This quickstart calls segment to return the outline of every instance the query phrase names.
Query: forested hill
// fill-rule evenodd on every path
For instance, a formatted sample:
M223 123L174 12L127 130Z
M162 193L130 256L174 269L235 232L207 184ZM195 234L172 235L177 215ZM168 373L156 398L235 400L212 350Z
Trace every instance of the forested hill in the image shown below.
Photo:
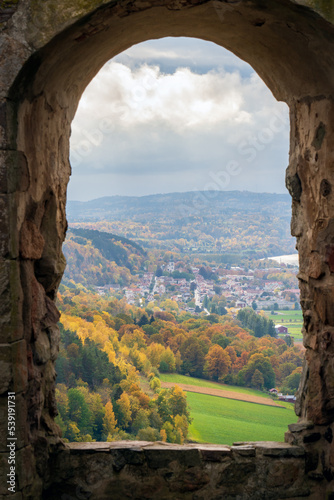
M85 244L85 240L90 240L95 248L99 250L106 259L115 261L119 265L123 265L126 267L131 268L128 258L128 253L136 253L144 257L146 256L146 251L138 244L128 239L115 234L102 232L97 230L93 230L81 228L73 228L69 231L74 234L74 240L83 244Z
M111 283L128 284L131 280L131 273L138 270L146 256L146 252L137 243L133 242L126 238L118 236L114 234L87 229L73 229L68 230L66 241L63 248L65 256L67 260L67 267L65 273L65 279L72 279L83 284L101 286Z
M197 192L162 194L139 197L123 197L119 196L107 197L87 202L68 202L67 213L71 227L82 227L119 234L135 241L145 248L168 250L181 253L214 254L225 254L232 253L248 258L258 258L295 253L295 240L290 234L291 200L289 194L277 194L240 192L207 191Z
M180 219L200 215L205 211L207 215L220 214L232 214L236 212L242 212L253 214L259 213L268 215L276 214L284 218L290 219L291 213L291 197L287 194L255 193L244 191L204 191L202 192L195 192L160 194L137 197L125 196L117 196L105 197L85 202L69 201L67 205L67 214L70 221L89 220L125 220L130 217L134 220L140 220L150 215L167 215L174 219Z

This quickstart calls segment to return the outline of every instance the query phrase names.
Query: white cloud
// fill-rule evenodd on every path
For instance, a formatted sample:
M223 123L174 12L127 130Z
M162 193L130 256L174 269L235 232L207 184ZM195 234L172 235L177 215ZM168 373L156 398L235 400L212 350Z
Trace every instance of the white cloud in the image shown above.
M287 106L274 100L263 81L241 61L222 49L223 59L229 61L229 72L219 64L203 72L181 65L186 59L185 50L181 55L174 50L170 42L166 50L159 51L163 46L161 41L143 44L144 48L139 45L131 49L116 60L107 63L87 88L82 98L72 127L71 154L73 174L69 192L70 199L86 199L111 194L145 194L164 191L184 191L202 188L208 177L208 171L219 172L222 165L231 160L237 161L242 167L242 174L230 180L228 189L247 189L257 191L284 191L284 169L287 163L288 135ZM162 67L166 59L174 62L174 67L167 72L161 70L158 64L148 64L147 60L161 54ZM205 53L209 55L207 42L195 41L196 53L200 53L203 61ZM83 189L82 178L88 179L91 174L90 188ZM189 63L189 43L187 39L186 44ZM267 170L268 176L256 174ZM125 65L127 56L133 63Z
M252 118L244 98L244 94L251 94L253 88L256 92L258 84L251 79L243 82L238 72L224 73L212 71L206 74L195 74L187 68L178 68L174 74L163 74L157 66L142 66L138 69L132 70L123 64L112 62L105 66L87 88L81 101L73 127L72 145L74 148L81 138L81 131L85 126L87 131L99 128L101 119L108 118L113 120L118 127L127 128L155 122L161 122L180 133L185 129L203 127L211 127L223 122L236 123L251 122Z

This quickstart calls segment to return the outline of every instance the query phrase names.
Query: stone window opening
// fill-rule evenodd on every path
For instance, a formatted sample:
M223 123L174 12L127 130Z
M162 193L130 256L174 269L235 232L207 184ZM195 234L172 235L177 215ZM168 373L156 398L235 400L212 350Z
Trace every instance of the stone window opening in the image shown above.
M276 0L265 5L260 0L159 2L96 2L64 6L38 0L34 2L13 2L0 9L5 29L1 34L4 49L0 122L1 158L0 232L1 250L1 338L3 362L1 403L3 414L7 407L7 391L15 391L17 398L17 498L81 498L125 498L216 498L221 495L232 498L332 498L334 473L332 436L334 409L333 355L332 338L334 330L333 259L333 114L334 22L332 4L302 0ZM304 323L303 329L306 358L296 409L300 421L286 435L286 446L247 445L236 450L211 447L191 447L181 450L171 446L167 450L144 444L118 448L62 447L54 421L56 410L54 394L55 373L54 364L59 343L58 314L54 301L65 265L61 249L67 226L65 210L67 185L70 173L69 154L70 125L83 90L104 63L134 43L165 36L188 36L206 39L223 46L251 64L275 96L289 105L291 129L289 165L285 181L292 198L292 234L296 236L300 260L299 276ZM3 442L2 461L2 485L6 484L6 448ZM10 492L3 485L1 493L6 497Z
M84 92L72 123L72 130L70 152L70 160L72 171L68 192L70 192L71 184L80 185L74 191L79 197L85 196L86 201L116 194L112 181L105 180L108 175L112 178L113 167L118 167L117 157L122 166L126 161L115 148L115 144L121 143L123 139L127 149L126 154L136 163L143 149L149 151L151 144L151 126L149 120L140 122L141 115L148 116L154 112L152 102L159 101L161 95L157 87L161 86L164 92L175 93L175 84L171 83L170 79L175 77L176 72L183 72L186 66L184 74L186 88L187 106L189 110L189 114L185 116L185 122L190 121L189 115L196 117L192 104L201 101L203 97L193 83L204 77L207 82L213 84L208 77L213 69L207 68L203 75L194 64L189 71L186 63L181 63L174 69L169 69L167 74L162 70L155 68L156 63L151 63L138 71L138 60L133 71L133 62L125 76L125 82L119 77L116 81L115 73L123 75L128 66L121 63L127 57L131 57L131 53L127 52L120 54L120 59L108 61ZM197 202L201 210L209 209L212 202L211 195L205 196L205 191L213 186L216 191L225 189L223 183L226 182L226 190L233 191L234 187L228 185L228 174L234 180L234 175L239 178L249 170L255 169L257 161L264 163L263 155L271 156L274 142L277 147L277 134L280 138L280 146L286 138L286 130L289 124L286 105L277 105L277 101L269 94L269 90L264 88L264 84L246 63L241 66L242 62L239 58L232 59L231 53L228 65L232 65L233 69L226 70L227 74L234 77L239 69L242 76L242 82L237 80L234 87L238 95L246 94L245 101L238 109L238 118L241 113L254 113L265 114L263 121L257 121L257 125L252 128L252 135L249 139L245 132L240 132L240 120L234 128L234 133L241 133L237 143L248 147L246 159L240 152L239 148L225 155L224 143L219 143L219 154L215 153L219 167L210 167L210 174L206 171L204 175L205 184L194 182L192 178L188 179L183 191L189 191L196 186L203 192L200 201L195 190L192 197L182 209L198 210ZM180 58L184 56L184 45L188 46L188 39L161 39L151 50L156 51L160 50L163 56L172 42L175 50L175 59L177 59L176 51L181 50ZM189 59L198 59L197 52L200 49L213 52L224 61L229 55L223 48L207 44L202 45L196 43L193 53L188 55ZM265 103L261 108L261 98L257 99L259 103L255 112L253 102L246 91L253 93L254 98L254 87L259 93L259 87ZM223 68L215 68L218 74L214 77L227 86L226 91L229 94L230 84L224 77ZM78 227L82 227L80 221L84 223L83 227L98 229L98 226L86 225L89 221L82 219L82 215L79 210L78 217L71 222L79 222ZM217 99L221 116L224 112L223 107L230 105L229 101L222 101L221 93ZM178 185L178 171L173 174L173 185L170 189L170 193L180 189ZM191 142L194 146L199 133L189 126L189 131ZM285 165L287 160L284 156L284 147L274 167ZM160 144L166 150L164 134L155 127L154 132L159 135ZM119 195L142 195L143 193L122 192L122 189L132 189L126 183L126 187L120 186ZM176 157L167 159L169 165L183 163L184 159ZM170 128L174 113L169 109L169 115L165 121ZM109 166L101 171L107 172L102 174L96 164L100 162L102 168L104 160ZM155 171L149 174L138 172L149 183L148 177L153 175L153 183ZM221 119L216 126L226 131L226 123ZM126 129L123 124L124 119L131 124L135 131ZM136 189L142 188L143 182L135 176ZM220 436L218 440L210 439L212 443L229 443ZM139 126L140 142L140 149L133 151L139 141L136 136ZM147 45L135 45L133 50L138 51L142 47L145 52ZM108 215L106 219L110 222L109 231L118 233L112 229L112 221ZM199 115L211 128L212 126L207 115L203 118ZM241 166L237 169L229 169L230 165L237 163ZM85 174L89 168L89 181L86 176L82 177L81 168ZM281 180L280 187L284 185L284 174L280 171ZM178 103L169 99L169 102L175 102L175 115L179 109ZM278 186L271 178L271 185L275 190ZM234 442L246 438L235 435ZM154 164L154 151L148 162ZM231 113L230 122L232 127L235 115ZM259 435L257 439L266 440L266 435ZM68 383L58 377L56 383ZM166 79L169 79L170 91L166 86ZM70 279L70 275L65 272L64 278ZM237 99L233 94L230 98L233 102ZM72 192L72 200L76 200L76 195ZM135 135L135 145L133 146L132 139ZM98 189L104 189L103 194L99 193ZM182 102L182 95L176 97ZM117 137L120 129L121 131L119 141ZM176 126L180 126L180 116ZM274 108L274 113L269 114L268 110L272 111ZM215 109L215 120L218 113ZM78 270L78 262L74 265ZM124 94L130 96L124 99ZM226 176L218 177L221 173ZM195 156L192 150L192 159ZM121 232L122 237L127 235ZM70 257L73 258L73 249ZM141 132L143 127L146 132ZM189 142L189 134L186 138ZM82 201L81 197L76 201ZM186 211L184 217L188 217ZM169 62L170 65L177 64ZM141 168L139 163L137 169ZM221 132L220 137L225 133ZM161 169L160 164L157 170ZM121 184L116 181L116 185ZM62 281L66 286L66 281ZM168 149L172 150L171 145ZM283 439L283 430L281 439Z

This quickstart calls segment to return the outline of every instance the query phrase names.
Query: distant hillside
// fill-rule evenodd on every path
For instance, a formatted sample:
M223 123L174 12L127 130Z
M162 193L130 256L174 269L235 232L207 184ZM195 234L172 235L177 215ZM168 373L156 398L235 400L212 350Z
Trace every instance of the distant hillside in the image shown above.
M206 212L210 214L226 214L236 212L271 214L279 214L290 219L291 213L291 197L287 194L255 193L244 191L206 191L202 192L195 192L160 194L137 197L123 196L104 197L86 202L68 201L67 206L67 213L70 221L91 220L125 220L131 217L134 221L141 220L151 214L169 216L178 220L199 215L204 216Z
M116 233L136 241L145 248L155 248L187 253L211 254L237 253L245 257L256 258L295 253L295 239L290 236L291 201L289 194L277 194L240 192L207 191L199 192L161 194L139 197L127 197L119 196L107 197L87 202L68 202L67 213L71 227L83 227Z
M112 283L127 284L132 281L131 274L139 269L146 257L146 253L137 243L133 242L126 238L118 236L114 234L106 233L95 230L83 229L69 229L63 248L64 254L67 260L67 265L64 278L68 280L72 279L83 284L101 286Z

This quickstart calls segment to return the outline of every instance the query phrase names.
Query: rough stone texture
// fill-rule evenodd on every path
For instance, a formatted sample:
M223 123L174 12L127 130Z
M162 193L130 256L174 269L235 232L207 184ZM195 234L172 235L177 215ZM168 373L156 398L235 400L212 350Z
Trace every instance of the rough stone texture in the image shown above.
M221 498L228 499L236 498L241 499L265 500L302 497L313 498L313 481L305 475L305 453L304 448L283 443L263 442L245 443L231 447L215 445L191 445L181 446L162 443L129 442L113 443L75 443L68 445L53 457L51 466L52 472L42 498L53 500L60 498L65 492L74 497L79 494L92 500L112 498L119 500L126 498L141 499L202 499L208 500Z
M45 241L39 230L33 222L28 220L23 223L21 228L20 237L20 254L23 259L29 259L36 260L41 259L43 252Z
M63 477L57 488L80 498L96 484L95 498L268 498L298 498L309 494L318 500L334 491L334 455L332 447L334 412L334 118L333 94L334 74L334 0L325 0L132 0L103 1L99 0L6 0L0 4L0 298L1 389L0 412L3 408L7 390L15 390L20 404L20 465L16 498L41 499L43 487L51 488L52 463L57 469L56 481ZM286 183L292 197L291 233L296 236L300 259L299 275L304 323L303 330L306 356L296 409L302 427L291 427L285 438L306 451L306 456L289 456L289 447L262 446L250 443L232 447L167 448L162 445L133 447L120 444L106 451L74 446L63 450L54 419L56 412L54 393L55 374L54 365L59 345L58 314L54 300L66 264L61 249L67 226L65 210L67 184L70 176L69 153L70 126L83 90L106 61L135 43L165 36L188 36L206 39L225 47L252 65L276 97L288 103L291 117L291 141ZM2 475L6 467L5 454L0 456Z

